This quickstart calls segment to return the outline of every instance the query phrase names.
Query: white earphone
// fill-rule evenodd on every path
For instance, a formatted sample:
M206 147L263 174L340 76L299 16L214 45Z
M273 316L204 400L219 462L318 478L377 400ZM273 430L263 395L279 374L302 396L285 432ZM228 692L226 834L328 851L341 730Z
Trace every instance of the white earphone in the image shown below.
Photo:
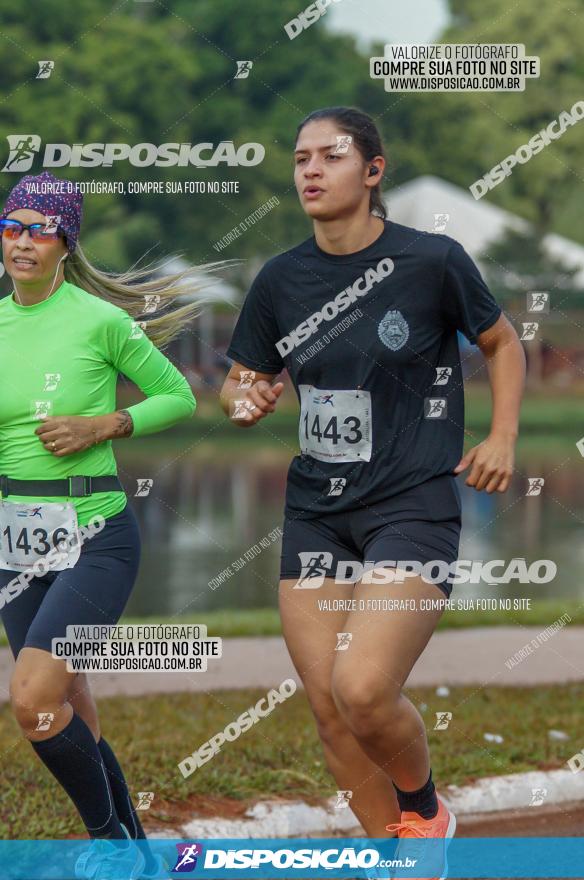
M44 299L46 299L52 294L61 262L68 257L68 252L61 257L59 261L58 261L50 291ZM23 305L22 301L21 301L15 284L15 293L18 301L20 305Z

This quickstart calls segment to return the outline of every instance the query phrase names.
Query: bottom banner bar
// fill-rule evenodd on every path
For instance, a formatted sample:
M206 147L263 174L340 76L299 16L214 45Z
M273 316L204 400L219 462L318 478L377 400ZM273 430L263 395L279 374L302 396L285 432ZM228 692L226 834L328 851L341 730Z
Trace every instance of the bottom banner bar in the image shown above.
M76 880L104 875L110 880L130 880L141 876L147 852L149 865L156 860L159 871L147 875L160 880L170 877L185 878L300 878L363 878L367 880L436 880L440 878L531 878L582 878L584 874L584 838L561 837L434 839L411 838L391 839L345 838L273 839L155 839L132 841L72 841L34 840L0 841L1 880Z

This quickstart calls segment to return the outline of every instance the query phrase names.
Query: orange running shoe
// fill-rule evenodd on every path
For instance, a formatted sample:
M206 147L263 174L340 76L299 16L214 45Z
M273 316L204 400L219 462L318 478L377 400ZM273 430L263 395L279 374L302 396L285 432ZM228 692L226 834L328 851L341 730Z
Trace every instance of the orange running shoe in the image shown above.
M400 839L418 838L419 843L409 840L404 845L398 844L394 859L402 859L404 863L395 876L406 877L410 880L409 872L402 869L409 866L405 859L415 860L415 866L423 869L424 880L444 880L447 876L447 864L446 851L449 841L454 835L456 824L456 817L448 809L438 795L438 813L431 819L424 819L419 813L402 811L400 823L393 823L385 827L387 831L396 832ZM442 839L441 843L427 844L425 840Z

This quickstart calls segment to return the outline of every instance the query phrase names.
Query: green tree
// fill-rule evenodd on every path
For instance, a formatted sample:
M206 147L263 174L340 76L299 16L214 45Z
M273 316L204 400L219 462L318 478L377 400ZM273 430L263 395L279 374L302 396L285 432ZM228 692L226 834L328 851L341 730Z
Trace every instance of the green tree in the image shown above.
M374 112L382 110L386 98L378 84L369 78L368 64L349 37L332 34L321 21L290 42L283 25L300 11L296 0L257 0L252 4L208 2L129 3L104 14L102 4L85 0L76 5L76 15L65 14L60 0L45 0L42 17L30 17L25 9L11 8L2 29L5 100L0 103L0 124L6 133L39 133L43 143L194 143L233 140L235 146L254 141L266 147L263 163L253 168L133 167L127 162L114 163L114 168L53 168L60 177L120 181L239 180L239 195L91 195L86 198L83 240L91 258L115 270L122 269L152 247L150 258L177 251L193 261L268 256L289 247L311 233L311 226L299 208L293 181L292 153L296 126L306 114L320 105L355 104ZM218 252L212 246L274 194L281 204L224 251ZM50 79L36 80L37 59L54 59L56 67ZM248 79L234 79L238 59L254 62ZM2 182L5 194L18 177L6 173ZM31 172L41 171L38 161Z
M411 169L422 169L466 187L482 176L582 98L584 21L581 11L569 0L536 6L528 0L519 0L511 4L504 0L450 0L452 23L436 42L447 43L524 43L527 56L538 55L541 60L540 78L526 80L525 91L513 93L497 92L421 94L408 101L409 124L396 145L397 152L408 150ZM488 199L532 222L540 234L553 230L584 243L584 230L580 221L583 196L582 157L584 150L584 124L578 123L524 165L517 165L510 176L488 194Z

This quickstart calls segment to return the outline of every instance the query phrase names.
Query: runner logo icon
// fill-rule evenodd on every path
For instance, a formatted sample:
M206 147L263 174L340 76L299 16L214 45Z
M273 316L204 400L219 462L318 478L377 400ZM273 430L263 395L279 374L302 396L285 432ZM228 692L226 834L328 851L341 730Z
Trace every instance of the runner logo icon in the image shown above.
M181 872L190 873L195 869L198 856L202 855L202 845L197 843L193 844L180 843L176 844L178 852L177 862L171 872Z
M333 408L334 406L333 398L335 393L328 393L313 397L313 401L315 404L324 405L330 404Z
M294 586L294 589L319 589L323 584L326 576L332 565L332 553L328 552L316 552L302 552L298 554L301 562L302 568L300 576L297 582Z
M35 155L39 150L41 145L41 138L37 135L8 135L7 138L10 151L7 161L1 171L8 171L19 172L28 171L32 166Z

